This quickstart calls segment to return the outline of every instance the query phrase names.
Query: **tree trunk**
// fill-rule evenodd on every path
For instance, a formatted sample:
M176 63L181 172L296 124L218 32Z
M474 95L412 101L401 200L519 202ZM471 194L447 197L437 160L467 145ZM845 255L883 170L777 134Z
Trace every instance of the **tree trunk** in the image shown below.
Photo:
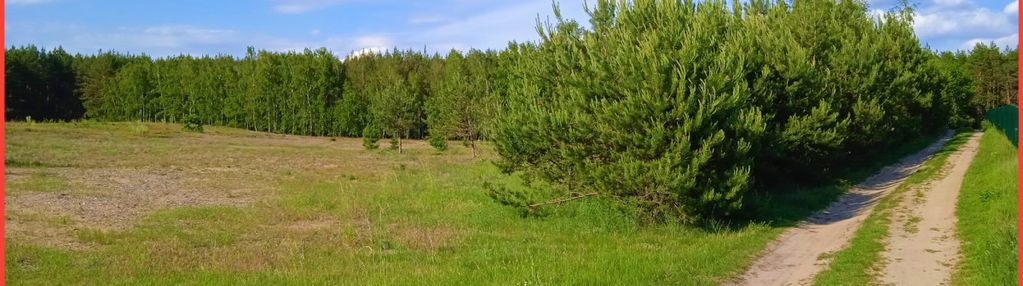
M477 158L477 151L475 141L476 141L473 135L473 131L470 127L468 134L468 138L470 145L472 153L473 158Z

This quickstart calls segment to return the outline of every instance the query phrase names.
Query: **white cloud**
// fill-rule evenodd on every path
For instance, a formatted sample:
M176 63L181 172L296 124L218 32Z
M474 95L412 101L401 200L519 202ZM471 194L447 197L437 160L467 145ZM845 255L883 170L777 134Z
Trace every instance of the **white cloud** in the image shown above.
M509 41L532 41L538 38L535 26L537 17L546 20L552 11L550 2L542 0L512 2L513 4L501 5L483 13L452 20L413 36L412 41L420 42L434 50L442 51L453 48L458 49L477 48L481 49L505 47ZM562 1L561 5L563 17L571 19L580 19L585 24L583 8L583 1Z
M366 35L364 36L360 36L353 39L346 39L336 38L328 39L325 46L337 48L341 48L339 50L335 50L335 52L343 52L351 51L348 55L350 58L372 53L383 53L394 47L394 39L388 36L378 35Z
M972 0L935 0L932 4L917 8L913 17L914 21L913 26L918 37L930 46L939 50L949 50L971 48L978 42L985 42L994 41L1002 46L1014 46L1017 33L1017 0L1001 9L980 6Z
M277 0L278 4L273 6L273 10L279 13L288 14L299 14L336 5L345 3L345 0Z
M158 57L186 54L199 55L224 53L237 56L243 55L247 46L274 51L300 51L325 47L339 57L352 53L385 52L396 46L397 42L393 36L386 34L365 34L357 36L317 36L301 35L285 37L256 32L245 32L237 30L186 25L159 25L147 27L123 27L111 29L54 23L34 26L16 22L10 28L19 34L7 36L34 35L46 34L54 38L56 42L43 42L37 41L27 42L18 40L9 42L15 45L22 43L51 47L62 46L70 52L93 53L99 50L115 50L121 52L138 53L142 52Z
M307 48L325 47L340 57L354 53L384 52L394 48L421 50L444 53L451 49L466 50L470 48L504 48L509 40L526 41L536 40L535 20L538 15L545 19L551 12L550 0L522 0L518 2L466 0L445 0L440 3L414 3L417 7L412 14L386 25L369 23L359 30L345 30L338 32L322 27L314 26L284 34L201 25L159 24L137 27L115 27L77 23L39 23L35 21L17 21L6 25L8 42L14 44L33 44L52 47L59 45L72 52L93 53L100 49L136 53L142 52L158 57L185 54L197 55L223 53L239 56L244 55L247 46L274 51L301 51ZM270 0L271 12L303 13L362 0ZM561 0L565 17L585 20L581 0ZM8 0L13 1L61 1L57 0ZM447 5L455 2L464 2L465 5Z
M362 49L354 51L345 56L342 57L342 59L355 58L357 58L361 56L373 54L381 54L385 53L388 49L372 48L364 48L366 49Z
M996 38L977 38L971 39L962 44L961 49L968 50L973 48L976 44L981 43L989 43L993 42L999 47L1007 47L1016 46L1018 43L1018 33L1014 33L1007 36Z
M361 48L368 47L385 47L393 45L394 40L390 37L378 35L369 35L355 38L354 42L356 46Z
M389 36L378 34L372 34L353 37L332 36L322 40L307 41L266 35L255 35L247 36L245 41L239 41L236 45L253 45L257 48L275 51L301 51L305 49L327 48L337 56L342 57L351 54L381 53L392 49L395 45L395 39Z
M872 9L867 12L867 14L877 20L882 22L886 21L886 20L885 16L890 13L889 12L885 10L879 9Z
M914 17L915 22L914 27L919 36L924 37L934 35L965 34L970 34L980 32L1004 32L1013 30L1015 27L1008 17L1004 13L995 12L985 8L979 8L975 9L961 9L935 10L917 13Z

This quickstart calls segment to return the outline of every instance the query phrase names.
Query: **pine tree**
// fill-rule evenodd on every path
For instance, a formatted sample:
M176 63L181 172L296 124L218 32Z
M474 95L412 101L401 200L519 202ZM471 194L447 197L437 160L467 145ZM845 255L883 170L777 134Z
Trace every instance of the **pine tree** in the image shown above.
M453 50L445 57L444 76L436 91L427 103L429 110L430 142L437 148L443 150L446 146L447 140L452 137L462 139L471 149L475 157L477 153L476 142L480 138L487 120L493 116L497 107L497 99L494 95L494 77L491 73L494 63L491 57L477 50L470 51L468 57L464 57L460 52Z

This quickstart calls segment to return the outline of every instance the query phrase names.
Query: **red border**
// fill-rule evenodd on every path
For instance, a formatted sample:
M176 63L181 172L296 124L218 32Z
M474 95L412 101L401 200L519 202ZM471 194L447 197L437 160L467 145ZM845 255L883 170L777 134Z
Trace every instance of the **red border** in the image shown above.
M5 263L6 259L5 253L5 237L4 232L0 232L0 255L5 259L0 259L0 286L4 285L6 281L5 271L6 267ZM5 158L5 146L4 142L5 132L5 116L0 116L0 144L0 156ZM0 29L0 44L4 47L0 47L0 65L4 65L4 54L6 45L6 41L4 29ZM5 5L0 5L0 28L5 28ZM5 70L0 73L0 92L5 94ZM0 200L0 212L5 213L5 200ZM6 110L4 99L0 97L0 110ZM0 171L5 173L5 163L0 161ZM0 228L5 229L5 219L0 221ZM0 184L0 194L4 193L4 184ZM0 4L5 4L4 1L0 0Z
M1018 226L1017 233L1017 256L1017 277L1018 281L1017 285L1023 285L1023 262L1023 254L1020 253L1019 249L1020 245L1023 245L1023 236L1019 235L1020 229L1023 229L1023 223L1019 220L1023 211L1023 192L1020 188L1023 184L1023 172L1017 166L1018 172L1017 178L1018 182L1018 193L1017 222ZM1020 58L1017 52L1018 64L1018 70L1017 68L1018 80L1017 92L1018 107L1023 107L1023 97L1020 97L1018 92L1021 86L1023 86L1023 75L1018 74L1019 67L1023 67L1023 58ZM1017 146L1018 158L1018 166L1023 164L1023 153ZM1019 117L1019 112L1017 107L1017 116L1018 124L1017 126L1023 125L1023 117ZM1023 30L1023 22L1020 22L1017 14L1017 20L1019 29L1016 31ZM1023 132L1020 132L1018 127L1017 128L1018 135L1023 135ZM1017 2L1018 7L1023 7L1023 5L1021 5ZM1022 42L1018 38L1018 42ZM1017 51L1019 46L1018 44Z
M1019 217L1023 217L1023 170L1018 169L1018 206L1017 210L1018 214L1018 234L1023 234L1023 221L1019 220ZM3 231L0 231L0 257L5 258L0 260L0 286L5 285L6 279L6 275L5 236ZM0 151L0 156L5 158L5 116L0 116ZM0 50L0 65L4 65L6 43L6 39L4 29L0 29ZM1023 253L1018 251L1018 256L1017 273L1018 285L1023 285ZM5 28L5 1L0 0L0 28ZM0 70L0 93L5 93L5 70ZM1019 165L1023 165L1023 151L1017 148ZM1023 87L1023 74L1018 74L1018 90ZM0 96L0 113L4 113L5 107L4 98ZM0 199L0 213L5 213L5 200ZM1018 69L1023 69L1023 58L1018 57ZM1018 241L1018 247L1023 244L1023 235L1017 235ZM1018 101L1017 106L1023 107L1023 97L1017 96ZM5 163L0 161L0 172L5 173ZM1017 20L1019 30L1023 30L1023 21ZM1023 116L1017 115L1019 125L1023 125ZM0 194L5 194L4 184L0 184ZM0 229L5 229L5 220L0 220ZM1023 135L1023 130L1017 128L1019 135ZM1018 44L1023 44L1023 40L1018 39ZM1017 4L1019 8L1023 8L1023 5Z
M5 264L6 258L5 253L5 237L4 232L0 231L0 255L5 259L0 259L0 286L5 285L6 279ZM5 158L5 146L4 142L5 132L5 116L0 116L0 145L0 156ZM4 29L0 29L0 45L4 46L0 48L0 65L4 65L4 54L6 45L6 41ZM0 28L5 28L5 5L0 5ZM0 92L5 94L5 69L0 74ZM0 200L0 212L5 213L5 200ZM0 97L0 110L6 110L4 99ZM0 171L5 173L5 163L0 161ZM0 228L5 229L5 219L0 221ZM4 193L4 184L0 184L0 194ZM4 1L0 0L0 4L5 4Z
M0 259L0 286L5 285L6 280L5 265L6 258L5 253L5 237L4 232L0 232L0 255L5 259ZM0 116L0 144L0 156L5 158L5 146L4 142L5 132L5 116ZM6 45L4 29L0 29L0 45L4 46L0 48L0 65L4 65L4 54ZM5 28L5 5L0 5L0 28ZM5 94L5 70L0 73L0 92ZM0 212L5 213L5 200L0 200ZM0 97L0 110L6 110L4 99ZM5 163L0 161L0 171L5 173ZM5 229L5 220L0 220L0 228ZM0 194L4 193L4 184L0 184ZM0 4L5 4L4 1L0 0Z

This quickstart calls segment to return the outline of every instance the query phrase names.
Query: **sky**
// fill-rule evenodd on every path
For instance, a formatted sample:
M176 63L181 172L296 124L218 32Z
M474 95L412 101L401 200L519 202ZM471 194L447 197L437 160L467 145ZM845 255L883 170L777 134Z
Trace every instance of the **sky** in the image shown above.
M277 51L325 47L340 56L360 52L397 48L442 52L452 49L502 49L511 41L537 41L536 20L552 18L551 0L250 0L246 1L164 0L6 0L5 5L5 45L9 47L30 44L47 48L62 47L70 52L89 53L105 50L147 54L161 57L181 54L204 55L224 54L242 56L248 46ZM998 0L910 0L916 11L914 28L923 43L936 50L968 49L978 42L994 42L1003 47L1017 45L1018 1ZM583 0L560 0L560 7L565 18L587 21ZM891 9L899 0L869 0L870 8L874 13Z

